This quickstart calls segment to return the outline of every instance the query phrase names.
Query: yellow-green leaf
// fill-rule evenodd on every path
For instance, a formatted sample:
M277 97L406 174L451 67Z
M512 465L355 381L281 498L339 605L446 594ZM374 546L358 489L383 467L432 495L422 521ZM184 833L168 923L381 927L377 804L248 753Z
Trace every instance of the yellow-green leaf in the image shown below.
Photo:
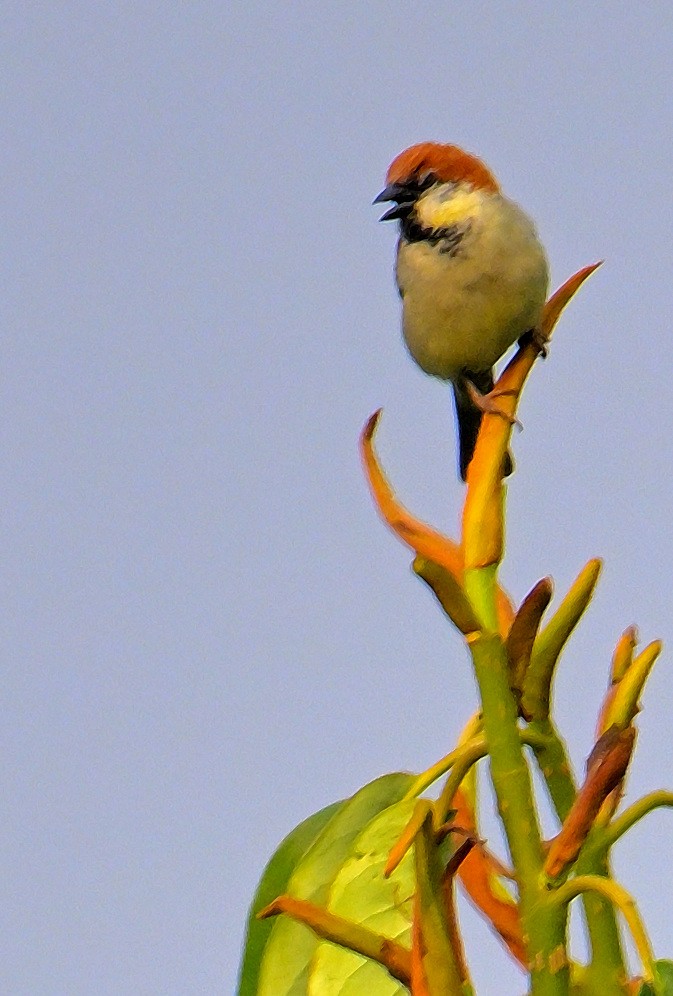
M353 843L373 817L402 798L415 780L415 776L407 773L394 773L379 778L365 786L346 802L326 825L296 867L284 891L297 898L309 900L319 905L327 905L331 885L344 862L350 854ZM275 920L263 953L256 996L306 996L308 991L309 966L319 942L309 928L282 915Z
M328 908L334 913L364 925L382 935L410 947L410 937L413 899L415 884L413 855L408 853L388 879L384 878L383 871L391 848L408 823L416 803L416 799L407 799L387 808L372 820L354 842L350 854L344 862L331 887ZM400 996L408 992L405 986L391 977L381 965L333 944L321 942L310 966L308 993L312 996Z

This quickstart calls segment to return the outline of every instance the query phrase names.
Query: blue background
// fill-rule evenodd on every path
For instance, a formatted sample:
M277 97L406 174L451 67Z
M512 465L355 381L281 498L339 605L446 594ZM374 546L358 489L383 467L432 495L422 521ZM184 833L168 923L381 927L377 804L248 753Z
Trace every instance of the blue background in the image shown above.
M455 534L463 490L455 474L454 432L447 387L424 376L404 353L392 273L395 233L371 206L392 157L407 144L428 138L454 142L482 156L537 221L557 285L582 264L607 259L562 319L547 362L538 365L520 411L526 430L516 437L504 582L517 600L544 574L553 574L561 594L590 555L607 559L596 600L565 657L558 683L558 714L579 768L590 750L614 641L627 624L638 622L643 639L671 638L672 282L671 113L672 18L668 3L383 4L7 2L2 7L3 183L1 458L2 798L0 990L7 994L228 993L234 990L247 905L268 855L297 821L386 770L425 768L450 748L477 699L464 648L409 567L410 557L378 520L362 477L356 442L370 411L384 405L378 449L402 500L420 516ZM672 955L670 815L651 816L616 850L617 871L636 894L659 956ZM673 783L670 732L671 663L666 651L648 686L627 799ZM487 995L521 992L524 980L468 908L462 915L477 989Z

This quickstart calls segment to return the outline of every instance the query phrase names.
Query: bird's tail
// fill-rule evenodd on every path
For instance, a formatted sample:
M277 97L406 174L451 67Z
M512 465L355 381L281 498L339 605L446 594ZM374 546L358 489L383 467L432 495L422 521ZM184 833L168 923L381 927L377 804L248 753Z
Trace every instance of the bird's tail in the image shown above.
M466 373L464 379L453 383L454 402L458 427L459 451L459 465L461 479L466 480L468 466L472 459L482 418L482 413L475 405L467 390L465 379L469 380L480 394L487 395L492 391L494 383L492 370L475 373ZM503 469L503 476L509 476L513 470L513 460L509 451L505 458L505 465Z

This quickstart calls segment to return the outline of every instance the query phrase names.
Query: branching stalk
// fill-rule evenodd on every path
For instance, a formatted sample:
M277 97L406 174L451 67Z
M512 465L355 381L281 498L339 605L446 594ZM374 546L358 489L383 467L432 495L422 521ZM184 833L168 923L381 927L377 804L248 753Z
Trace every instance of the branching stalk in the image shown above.
M582 893L595 892L607 899L621 912L628 926L641 962L645 981L655 983L654 957L649 939L633 898L624 887L613 880L596 875L581 875L570 880L551 893L552 904L556 906L565 906Z

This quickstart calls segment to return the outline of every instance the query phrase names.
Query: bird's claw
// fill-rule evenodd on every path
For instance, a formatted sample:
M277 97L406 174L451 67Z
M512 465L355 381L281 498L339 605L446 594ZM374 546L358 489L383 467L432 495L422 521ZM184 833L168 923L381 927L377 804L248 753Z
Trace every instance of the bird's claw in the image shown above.
M543 359L547 358L549 350L548 346L549 338L540 327L529 330L520 337L519 342L520 347L530 344L534 346Z
M496 404L496 398L514 395L516 392L512 390L499 390L495 389L487 394L482 394L469 379L465 380L467 392L472 402L476 408L484 414L494 414L503 418L512 425L516 425L521 431L523 428L522 423L516 417L505 411Z

